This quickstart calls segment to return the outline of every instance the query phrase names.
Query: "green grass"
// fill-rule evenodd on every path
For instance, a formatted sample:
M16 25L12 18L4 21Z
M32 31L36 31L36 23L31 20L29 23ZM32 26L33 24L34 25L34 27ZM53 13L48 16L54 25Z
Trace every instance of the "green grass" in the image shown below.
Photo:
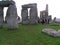
M60 38L55 38L44 34L40 31L44 28L51 28L56 30L60 29L60 23L59 26L50 26L46 24L42 25L43 24L33 25L25 25L19 24L19 28L16 30L8 30L6 27L6 25L4 25L3 29L0 29L0 45L60 45Z

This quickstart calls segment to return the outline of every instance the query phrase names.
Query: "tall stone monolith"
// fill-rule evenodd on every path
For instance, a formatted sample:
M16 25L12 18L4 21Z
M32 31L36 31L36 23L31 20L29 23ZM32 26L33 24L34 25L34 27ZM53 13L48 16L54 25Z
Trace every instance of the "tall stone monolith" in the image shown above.
M15 3L14 5L10 5L8 8L6 17L7 19L6 18L7 21L8 29L14 29L18 28L18 24L17 13L17 9Z
M38 19L37 8L36 7L32 7L30 10L30 24L38 24Z

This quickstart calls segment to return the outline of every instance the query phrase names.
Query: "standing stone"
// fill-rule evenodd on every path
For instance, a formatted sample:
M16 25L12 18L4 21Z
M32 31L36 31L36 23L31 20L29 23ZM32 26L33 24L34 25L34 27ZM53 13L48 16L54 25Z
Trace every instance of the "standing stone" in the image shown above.
M21 14L22 18L22 24L28 24L29 23L28 18L28 9L26 8L22 8Z
M7 20L8 29L14 29L18 28L18 24L17 13L17 9L15 5L10 5L7 11L6 19L7 17L6 21Z
M3 14L3 7L0 7L0 28L2 28L3 24L3 19L4 21Z
M37 9L36 7L32 7L30 10L30 24L37 24L38 22L38 20Z

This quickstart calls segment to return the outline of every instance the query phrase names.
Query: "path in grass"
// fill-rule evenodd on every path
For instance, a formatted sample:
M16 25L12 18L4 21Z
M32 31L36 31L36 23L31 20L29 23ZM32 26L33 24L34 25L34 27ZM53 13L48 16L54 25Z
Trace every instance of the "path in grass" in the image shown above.
M4 25L4 29L0 29L0 45L60 45L60 38L57 38L51 37L42 33L41 32L42 29L45 28L52 28L57 30L60 29L60 25L58 26L50 26L45 24L45 25L40 24L36 25L24 25L20 24L19 27L19 29L15 30L8 30Z

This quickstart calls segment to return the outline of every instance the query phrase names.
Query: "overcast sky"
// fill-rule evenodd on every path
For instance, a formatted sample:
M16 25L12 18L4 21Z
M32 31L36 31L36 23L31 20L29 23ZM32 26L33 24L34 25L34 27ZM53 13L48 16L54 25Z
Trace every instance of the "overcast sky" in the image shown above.
M55 17L60 18L60 0L14 0L16 3L18 14L20 17L21 15L21 5L32 3L37 3L38 11L38 17L40 15L40 11L45 10L46 3L47 5L48 3L49 11L49 15L53 15L52 16L53 19ZM5 8L5 12L7 9L8 8Z

